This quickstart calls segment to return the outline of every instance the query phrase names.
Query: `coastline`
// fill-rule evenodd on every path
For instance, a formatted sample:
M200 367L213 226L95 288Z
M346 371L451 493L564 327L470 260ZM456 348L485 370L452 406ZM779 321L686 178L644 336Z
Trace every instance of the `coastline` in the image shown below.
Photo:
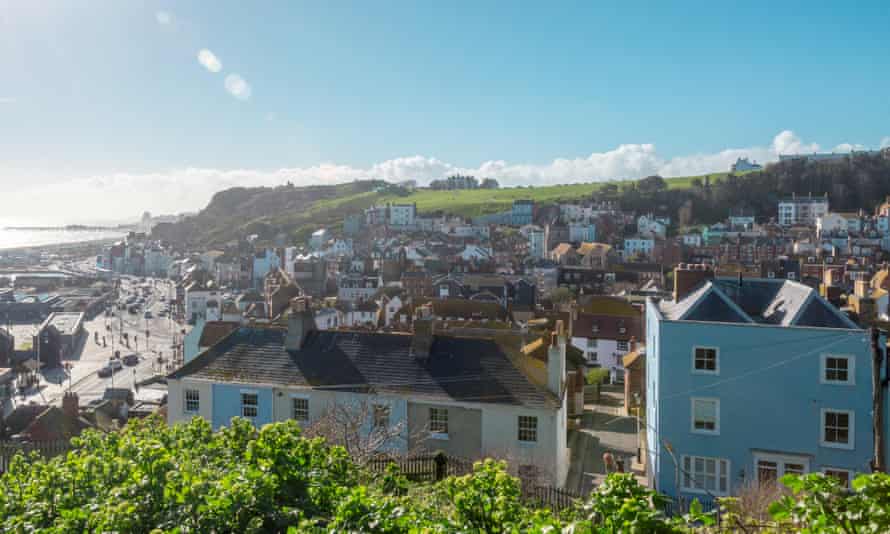
M0 256L11 254L30 254L47 252L54 253L86 253L93 252L101 246L113 243L121 239L122 237L114 238L88 239L81 241L75 241L63 243L47 244L11 247L7 248L0 246Z

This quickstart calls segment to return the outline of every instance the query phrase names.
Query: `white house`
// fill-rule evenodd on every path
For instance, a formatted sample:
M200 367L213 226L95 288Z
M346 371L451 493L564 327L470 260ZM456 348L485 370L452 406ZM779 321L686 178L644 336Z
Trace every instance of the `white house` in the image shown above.
M648 215L642 215L637 218L637 233L644 236L656 236L663 237L666 235L667 225L650 214Z
M529 247L529 255L534 258L544 258L547 252L546 235L545 231L538 227L537 227L528 231Z
M385 326L390 326L395 318L396 314L405 304L399 295L396 295L391 298L385 300L384 309L384 322Z
M812 197L814 196L800 197L795 195L790 198L783 199L778 204L778 220L779 224L784 226L799 225L811 225L815 224L817 219L828 213L829 209L829 201L827 196L821 197Z
M818 237L836 235L842 233L846 234L848 229L847 220L839 214L835 213L826 213L816 219L816 228Z
M313 232L309 240L309 245L312 249L319 250L329 238L329 233L324 227Z
M701 234L696 232L680 235L683 245L690 247L701 247L702 243L702 238Z
M415 202L410 204L391 204L389 207L389 225L397 227L414 227L416 214L416 206Z
M565 389L565 338L559 334L548 348L546 369L535 379L521 371L493 340L435 335L428 319L415 320L415 335L331 330L317 332L311 315L295 310L290 316L287 330L259 327L243 327L178 370L168 376L168 420L170 424L202 416L216 428L229 424L232 417L245 417L259 426L292 418L307 426L324 417L331 409L360 410L365 406L368 420L366 433L382 426L396 429L396 435L383 449L400 453L421 450L438 450L463 458L503 457L515 468L534 474L553 485L562 486L568 473L567 412ZM240 373L221 372L238 361Z

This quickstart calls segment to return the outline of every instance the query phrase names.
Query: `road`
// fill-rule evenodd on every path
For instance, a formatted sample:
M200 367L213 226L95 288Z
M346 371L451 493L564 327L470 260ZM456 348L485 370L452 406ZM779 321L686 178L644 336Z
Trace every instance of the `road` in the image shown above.
M79 348L65 358L63 362L68 368L44 369L40 387L32 389L24 399L17 396L16 400L32 401L40 403L59 403L64 391L70 389L78 394L81 404L100 398L108 387L123 387L134 389L136 383L169 371L167 364L174 352L172 346L181 339L184 326L168 318L158 317L164 302L174 295L175 288L169 281L158 279L146 279L154 287L142 310L151 310L153 317L147 320L142 312L132 315L126 310L114 309L111 318L101 314L84 325L86 333ZM133 353L140 357L137 365L124 367L109 377L98 377L98 372L118 350L122 356ZM136 278L125 278L121 280L120 295L125 297L132 291L137 291L141 285ZM126 341L121 333L126 334Z

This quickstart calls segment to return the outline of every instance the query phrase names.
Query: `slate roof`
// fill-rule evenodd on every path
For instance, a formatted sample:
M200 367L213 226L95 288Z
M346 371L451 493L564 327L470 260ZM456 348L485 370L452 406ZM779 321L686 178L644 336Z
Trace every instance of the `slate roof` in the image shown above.
M198 344L199 347L206 347L214 345L220 340L239 327L239 323L231 321L209 321L204 324Z
M833 328L860 328L820 296L810 287L795 281L780 279L744 278L740 286L737 278L719 278L704 282L679 302L661 302L660 308L666 319L743 323L755 323L782 326L803 326Z
M286 329L254 327L241 328L170 375L174 380L186 377L214 381L263 384L394 395L456 401L519 405L535 408L556 408L560 404L554 395L530 382L512 363L493 340L487 339L435 336L427 363L419 362L411 352L411 335L344 331L311 331L299 352L285 350Z

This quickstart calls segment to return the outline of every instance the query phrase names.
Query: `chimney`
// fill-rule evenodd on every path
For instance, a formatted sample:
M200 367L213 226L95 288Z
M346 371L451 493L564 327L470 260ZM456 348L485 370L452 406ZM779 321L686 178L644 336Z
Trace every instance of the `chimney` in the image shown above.
M426 315L422 314L415 318L413 325L414 330L411 343L411 352L415 359L421 362L426 362L430 356L434 337L435 329L434 320L432 316L428 314ZM423 306L417 310L425 310L429 311L427 306Z
M703 264L685 264L681 263L674 269L674 300L678 301L685 297L703 281L713 279L714 275L713 269Z
M79 398L76 392L68 391L64 393L62 401L62 410L66 418L73 419L79 417Z
M551 334L550 345L548 349L547 371L548 381L548 389L559 398L562 399L563 386L566 370L566 341L563 322L560 320L556 322L555 330Z
M285 342L285 347L287 351L299 351L310 333L316 330L316 326L313 313L309 308L310 299L307 297L296 297L290 301L290 312L288 318L287 332Z

